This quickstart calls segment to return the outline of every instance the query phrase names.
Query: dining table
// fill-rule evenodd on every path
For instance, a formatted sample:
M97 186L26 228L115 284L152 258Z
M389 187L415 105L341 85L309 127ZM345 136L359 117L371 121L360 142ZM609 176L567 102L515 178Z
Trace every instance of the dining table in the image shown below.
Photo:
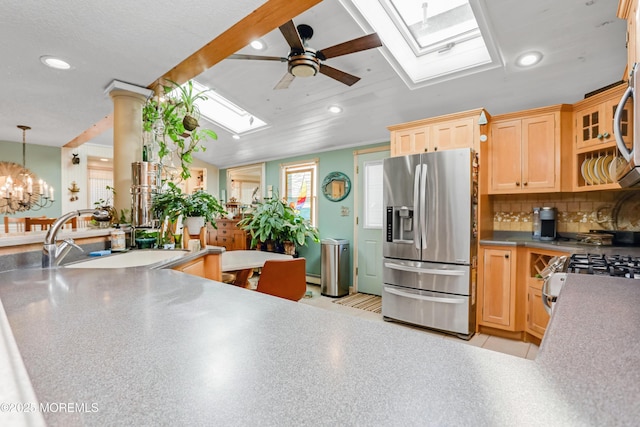
M286 260L293 259L292 255L281 254L272 252L253 250L235 250L233 251L226 251L221 254L221 269L223 273L235 273L234 285L246 288L250 287L249 278L252 277L254 269L263 267L266 261L271 260Z

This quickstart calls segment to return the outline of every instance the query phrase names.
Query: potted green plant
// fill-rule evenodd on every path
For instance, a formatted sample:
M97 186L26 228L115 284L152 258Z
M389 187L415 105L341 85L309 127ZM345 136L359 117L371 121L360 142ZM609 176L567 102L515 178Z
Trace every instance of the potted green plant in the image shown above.
M227 213L217 199L212 195L202 190L197 191L192 194L186 194L182 192L180 188L171 182L167 182L167 189L161 193L154 195L152 199L152 205L155 216L162 221L167 218L173 225L182 214L183 222L192 232L198 230L208 222L216 229L216 224L215 219L219 216L223 216ZM198 217L197 224L189 224L189 218Z
M149 99L143 108L143 130L146 134L145 141L154 140L158 145L158 157L161 164L165 164L167 158L173 158L180 163L180 176L187 180L190 176L189 166L193 161L192 153L206 150L205 142L210 139L217 140L217 134L211 129L198 129L199 110L196 101L207 99L205 91L194 92L192 80L182 86L170 81L171 85L161 87L164 93L162 97Z
M284 217L287 204L276 196L270 199L266 199L262 202L255 205L251 214L239 221L238 227L242 228L248 232L252 237L251 246L260 248L263 243L267 245L267 250L272 250L275 246L275 242L279 240L285 229L285 224Z
M319 242L319 231L314 227L291 206L281 199L276 194L272 199L268 199L256 205L252 213L239 222L238 226L252 235L251 245L256 247L259 243L274 244L283 244L285 253L295 254L296 244L303 247L306 243L306 238L311 237L313 241Z
M201 229L206 223L210 223L215 228L217 228L215 219L220 216L225 216L227 213L223 207L213 195L202 190L199 190L189 195L185 195L183 209L183 223L189 230L196 231Z
M318 229L312 226L308 220L307 220L291 207L289 208L293 213L287 216L286 226L285 228L283 244L285 254L294 255L296 250L296 245L301 246L306 245L307 236L316 243L320 241Z
M115 219L117 222L117 217L115 208L111 204L112 199L115 194L115 189L111 186L106 185L106 189L111 193L106 199L100 199L93 203L96 210L92 216L92 222L94 222L101 228L108 228Z

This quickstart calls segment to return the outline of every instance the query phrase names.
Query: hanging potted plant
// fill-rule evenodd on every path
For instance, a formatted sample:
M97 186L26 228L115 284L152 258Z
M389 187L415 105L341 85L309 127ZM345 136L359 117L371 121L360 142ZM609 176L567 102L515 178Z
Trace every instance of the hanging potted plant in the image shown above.
M188 179L190 175L189 167L193 161L192 153L200 151L206 151L206 147L203 143L209 139L216 140L218 135L211 129L198 129L200 114L197 101L207 99L205 94L208 90L195 92L192 80L181 86L175 82L170 81L171 86L162 86L164 96L148 100L143 109L143 130L146 136L145 141L152 139L157 146L157 155L159 162L165 166L175 160L180 163L180 175L182 179ZM155 157L155 149L152 149L154 155L150 157Z

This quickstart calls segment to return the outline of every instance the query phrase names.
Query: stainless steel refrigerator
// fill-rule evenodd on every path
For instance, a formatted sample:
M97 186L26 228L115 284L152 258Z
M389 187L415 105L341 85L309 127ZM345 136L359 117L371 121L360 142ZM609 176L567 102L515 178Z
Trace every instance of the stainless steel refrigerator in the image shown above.
M477 201L478 191L476 154L470 149L451 150L384 159L384 185L383 189L384 211L382 313L385 319L392 319L452 333L468 340L475 332L476 318L477 215Z

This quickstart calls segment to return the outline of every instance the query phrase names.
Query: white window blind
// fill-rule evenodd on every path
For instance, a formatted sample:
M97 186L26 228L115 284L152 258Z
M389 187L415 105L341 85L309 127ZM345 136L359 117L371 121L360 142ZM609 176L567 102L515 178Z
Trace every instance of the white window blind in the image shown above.
M89 207L94 207L96 202L101 199L107 201L112 204L113 202L112 197L113 195L111 191L106 188L108 186L113 187L113 169L108 169L88 168L88 175L89 199Z

